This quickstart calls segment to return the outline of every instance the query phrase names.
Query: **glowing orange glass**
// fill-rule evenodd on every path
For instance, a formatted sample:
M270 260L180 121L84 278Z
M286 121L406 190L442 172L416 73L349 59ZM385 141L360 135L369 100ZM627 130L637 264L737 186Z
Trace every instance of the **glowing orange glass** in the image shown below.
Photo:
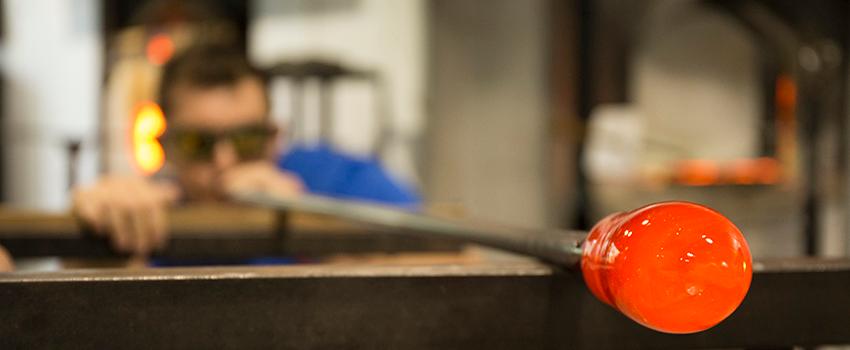
M132 133L134 158L136 164L141 171L147 175L157 172L164 165L165 157L163 149L157 138L164 133L166 126L166 122L162 111L156 103L150 102L145 102L140 105L134 119Z
M652 329L670 333L692 333L710 328L729 316L740 304L748 291L752 276L752 263L750 251L740 231L725 217L713 210L696 204L683 202L667 202L647 206L628 212L614 214L603 219L591 230L584 244L581 267L587 286L598 298L619 310L634 320Z

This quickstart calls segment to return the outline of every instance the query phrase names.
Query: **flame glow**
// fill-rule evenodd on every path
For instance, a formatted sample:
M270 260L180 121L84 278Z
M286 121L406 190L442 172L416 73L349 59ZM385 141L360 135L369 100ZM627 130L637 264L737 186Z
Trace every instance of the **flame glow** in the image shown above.
M163 166L165 159L164 150L157 138L163 134L166 128L166 122L162 111L156 103L150 102L144 102L138 107L133 123L132 136L133 150L135 163L142 172L147 175L153 174Z

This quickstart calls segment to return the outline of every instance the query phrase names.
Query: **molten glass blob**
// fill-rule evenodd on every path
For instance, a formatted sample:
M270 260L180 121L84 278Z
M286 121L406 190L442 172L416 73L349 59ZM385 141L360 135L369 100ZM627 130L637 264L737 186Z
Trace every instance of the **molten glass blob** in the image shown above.
M647 206L628 212L613 214L600 221L590 232L584 244L581 268L587 285L594 295L639 323L656 330L669 333L691 333L708 329L728 317L740 304L748 291L752 276L752 263L750 251L740 231L725 217L713 210L696 204L684 202L666 202Z

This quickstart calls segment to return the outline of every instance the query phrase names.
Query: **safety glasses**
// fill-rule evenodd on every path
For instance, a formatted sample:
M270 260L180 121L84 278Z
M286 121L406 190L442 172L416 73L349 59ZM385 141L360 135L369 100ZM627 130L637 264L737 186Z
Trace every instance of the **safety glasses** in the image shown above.
M187 162L211 162L216 144L225 141L230 143L240 159L244 161L256 160L264 157L268 142L274 135L274 129L266 125L252 125L221 132L196 129L182 129L168 130L163 137L162 141L166 147L169 157L178 161Z

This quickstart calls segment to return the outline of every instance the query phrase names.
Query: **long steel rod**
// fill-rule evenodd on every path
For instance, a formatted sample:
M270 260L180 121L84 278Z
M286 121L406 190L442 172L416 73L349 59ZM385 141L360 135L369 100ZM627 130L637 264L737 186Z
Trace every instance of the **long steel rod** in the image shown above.
M532 256L566 266L576 265L581 260L581 245L586 235L584 232L547 229L535 230L512 228L501 226L436 218L418 213L374 204L337 200L314 196L306 196L290 199L273 197L265 194L254 193L240 195L235 198L242 203L285 211L299 211L326 215L381 227L403 234L418 234L430 237L453 239L492 247Z

